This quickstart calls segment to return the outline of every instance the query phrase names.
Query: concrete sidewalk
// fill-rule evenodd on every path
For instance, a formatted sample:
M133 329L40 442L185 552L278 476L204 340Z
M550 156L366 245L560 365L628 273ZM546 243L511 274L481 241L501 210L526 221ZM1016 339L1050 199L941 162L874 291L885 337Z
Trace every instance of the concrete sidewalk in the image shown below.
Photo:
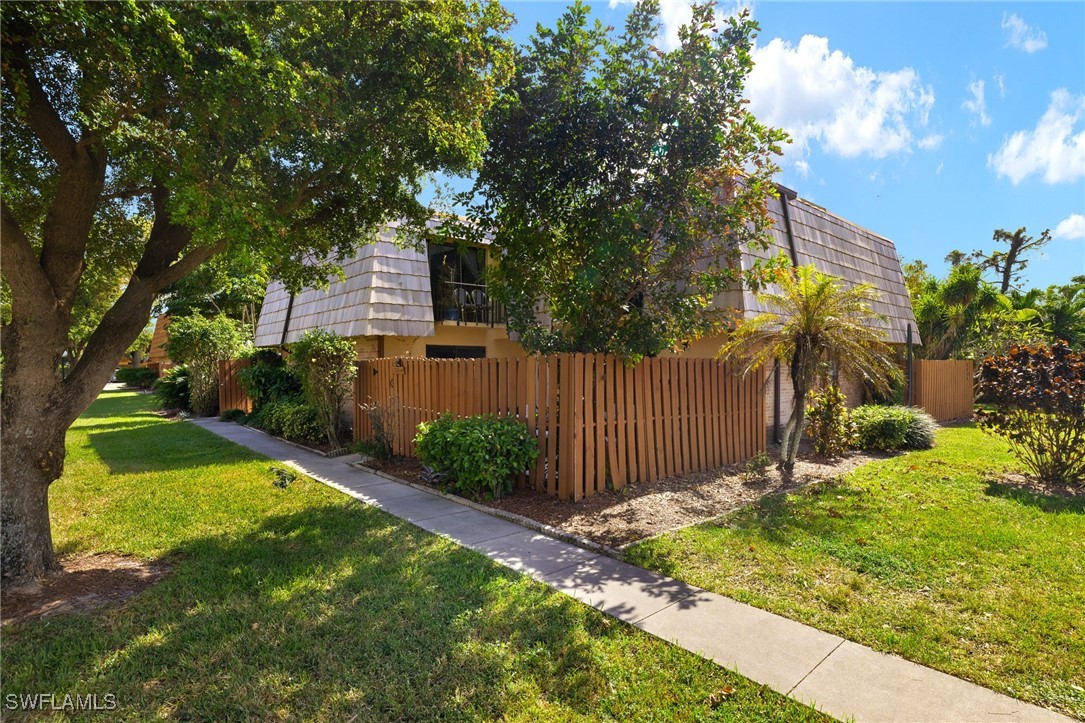
M615 617L841 719L861 721L1071 721L1065 717L891 655L887 655L771 613L555 539L450 500L349 466L358 457L328 459L235 424L200 418L193 422L219 435L286 464L334 488L544 582L555 589Z

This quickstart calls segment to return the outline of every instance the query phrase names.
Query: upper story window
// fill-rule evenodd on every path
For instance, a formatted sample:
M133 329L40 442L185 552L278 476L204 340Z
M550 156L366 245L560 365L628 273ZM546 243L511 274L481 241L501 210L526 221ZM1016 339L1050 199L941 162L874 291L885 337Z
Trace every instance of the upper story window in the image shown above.
M490 297L485 284L486 249L474 247L463 248L442 244L429 244L428 251L435 315L437 322L476 323L492 325L506 323L505 309Z

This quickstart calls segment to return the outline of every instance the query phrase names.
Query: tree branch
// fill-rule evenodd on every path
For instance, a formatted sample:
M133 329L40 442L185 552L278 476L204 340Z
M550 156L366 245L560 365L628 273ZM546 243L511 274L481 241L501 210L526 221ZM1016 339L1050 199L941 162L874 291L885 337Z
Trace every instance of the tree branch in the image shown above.
M3 65L4 75L12 86L25 85L27 91L26 122L28 126L42 142L46 150L60 168L73 163L77 160L77 143L68 128L52 103L32 68L26 54L26 48L21 43L10 47L10 54Z
M23 230L1 197L0 200L0 233L4 242L0 245L0 271L10 287L18 304L28 303L32 305L51 309L56 307L57 300L52 287L44 273L34 250Z

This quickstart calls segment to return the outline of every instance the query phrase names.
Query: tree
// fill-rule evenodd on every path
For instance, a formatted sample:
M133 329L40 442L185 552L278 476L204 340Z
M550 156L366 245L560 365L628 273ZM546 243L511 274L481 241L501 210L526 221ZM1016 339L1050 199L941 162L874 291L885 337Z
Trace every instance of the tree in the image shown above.
M982 268L993 270L999 277L999 293L1006 295L1012 287L1019 283L1023 272L1028 264L1028 259L1023 258L1026 253L1038 251L1051 240L1050 230L1043 231L1039 236L1034 238L1026 235L1026 228L1022 227L1012 233L1002 229L994 230L993 237L994 242L1005 243L1008 247L1006 251L995 250L989 253L975 251L972 255L973 261Z
M874 328L887 320L870 309L876 293L873 285L861 284L848 287L833 277L820 273L809 265L779 272L779 292L762 292L757 296L771 310L739 323L719 353L719 357L740 360L744 375L775 360L788 365L794 392L794 406L784 431L780 452L780 468L786 471L793 469L802 435L809 393L832 374L857 378L879 392L887 392L901 374L882 332Z
M950 252L946 255L944 260L954 268L968 261L969 255L962 251L955 249Z
M1041 339L1019 339L1016 343L1034 343L1041 341L1052 343L1064 341L1074 350L1085 350L1085 276L1073 277L1069 284L1049 286L1046 290L1032 289L1025 292L1012 292L1009 297L1014 309L1024 312L1031 312L1030 322L1033 327L1041 332Z
M308 332L292 346L287 364L300 378L306 401L314 408L329 445L334 449L341 444L341 420L343 407L356 372L354 361L356 353L352 342L332 332L321 329L315 329Z
M928 359L945 359L962 355L970 341L990 340L993 336L994 327L1005 325L1009 320L1006 314L1011 310L1008 300L991 284L983 280L981 268L967 261L953 267L946 279L940 280L928 274L924 279L909 288L918 330L924 345L917 350L919 354Z
M207 315L223 315L241 322L247 330L249 338L253 338L269 277L267 260L257 255L237 253L215 257L165 290L155 305L155 314L168 313L173 319L196 313Z
M468 214L473 224L456 232L490 237L499 254L487 278L491 291L507 305L510 329L521 334L521 342L530 352L610 352L634 361L721 329L728 312L712 304L714 297L734 283L740 246L760 244L769 226L766 206L782 134L758 123L746 109L742 86L752 66L750 54L756 24L746 14L718 20L710 5L694 6L692 24L680 31L681 47L665 53L651 45L659 31L658 2L644 0L629 13L623 33L615 38L599 23L589 24L587 6L578 1L567 10L553 30L540 27L517 61L517 72L486 119L491 142L472 192Z
M233 359L244 347L246 339L240 322L222 315L209 318L196 313L171 320L166 350L172 359L187 368L191 411L202 416L210 416L218 413L218 361L226 359Z
M437 170L464 173L478 164L486 141L481 118L509 73L508 14L494 1L470 4L449 0L437 3L3 3L0 7L3 51L0 234L2 275L11 292L10 319L3 325L2 462L0 561L6 581L55 568L48 517L48 487L63 471L65 430L98 394L117 360L144 327L157 295L220 253L252 253L293 288L322 283L332 268L391 217L421 223L430 213L415 199L423 177ZM74 323L78 297L93 269L115 258L134 258L134 266L86 340L84 351L65 380L57 371Z
M153 336L154 324L148 324L138 335L134 341L130 344L125 353L129 355L134 365L140 365L145 357L149 355L150 347L153 340Z

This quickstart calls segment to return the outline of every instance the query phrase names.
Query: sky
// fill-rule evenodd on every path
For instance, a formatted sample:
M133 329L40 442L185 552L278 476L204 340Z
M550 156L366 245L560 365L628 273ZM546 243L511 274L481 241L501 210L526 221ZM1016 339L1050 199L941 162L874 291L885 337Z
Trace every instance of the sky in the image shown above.
M793 137L780 161L779 182L830 211L893 240L903 261L922 259L936 273L944 273L948 251L994 250L993 230L1026 228L1030 236L1049 228L1054 239L1026 270L1026 286L1046 287L1085 273L1085 2L964 2L960 3L756 2L746 4L761 27L746 93L757 119L785 130ZM518 22L510 34L518 44L526 42L538 23L552 27L568 3L504 0ZM691 17L687 0L662 0L660 47L674 47L679 27ZM632 5L620 0L591 3L593 15L619 29ZM720 0L719 8L734 10L733 0Z

